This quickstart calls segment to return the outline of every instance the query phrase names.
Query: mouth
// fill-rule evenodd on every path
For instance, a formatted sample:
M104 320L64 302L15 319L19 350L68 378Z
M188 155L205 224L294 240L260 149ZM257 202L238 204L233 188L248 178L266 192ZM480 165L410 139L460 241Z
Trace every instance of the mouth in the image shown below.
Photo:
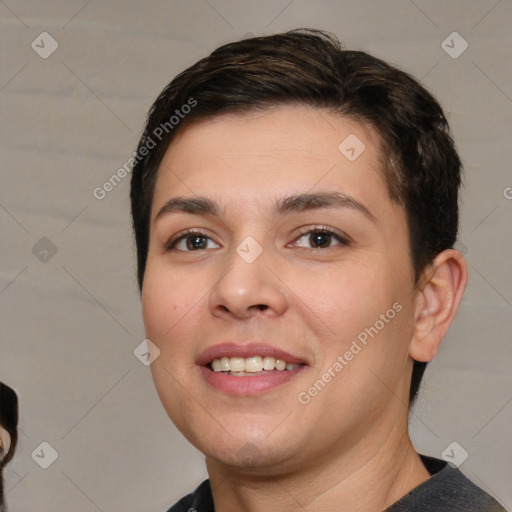
M251 344L242 346L230 343L212 346L200 355L197 361L203 375L208 383L215 388L228 394L243 395L253 395L265 392L289 381L308 366L307 362L296 356L265 344Z

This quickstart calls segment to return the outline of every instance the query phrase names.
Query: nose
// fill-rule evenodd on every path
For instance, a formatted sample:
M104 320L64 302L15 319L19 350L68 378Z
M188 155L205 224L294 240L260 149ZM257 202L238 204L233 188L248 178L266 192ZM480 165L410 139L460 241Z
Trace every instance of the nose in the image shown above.
M271 258L266 256L266 250L254 261L248 262L234 250L225 263L223 275L217 282L210 293L209 302L210 309L213 315L218 317L244 319L259 315L272 316L281 316L288 307L288 299L285 286L278 276L280 272L272 268Z

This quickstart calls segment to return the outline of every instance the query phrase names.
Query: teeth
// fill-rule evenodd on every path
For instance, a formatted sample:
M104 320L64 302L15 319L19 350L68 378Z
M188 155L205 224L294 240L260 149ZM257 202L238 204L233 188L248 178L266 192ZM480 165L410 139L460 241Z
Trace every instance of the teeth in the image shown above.
M275 368L278 370L285 370L286 366L286 362L283 360L281 360L277 359L275 364Z
M270 371L274 369L276 361L275 358L267 356L263 358L263 370Z
M241 372L245 371L245 369L246 363L244 358L241 358L233 357L229 359L229 366L231 371L234 372Z
M297 364L286 363L286 361L267 356L264 357L255 355L248 358L232 357L231 358L225 357L218 359L214 359L211 364L211 367L214 372L231 372L238 375L253 374L263 371L273 371L274 369L280 371L287 370L289 371L294 370L300 366Z
M258 372L262 371L263 367L263 364L262 357L258 356L252 356L254 357L247 358L245 361L245 372L255 373Z

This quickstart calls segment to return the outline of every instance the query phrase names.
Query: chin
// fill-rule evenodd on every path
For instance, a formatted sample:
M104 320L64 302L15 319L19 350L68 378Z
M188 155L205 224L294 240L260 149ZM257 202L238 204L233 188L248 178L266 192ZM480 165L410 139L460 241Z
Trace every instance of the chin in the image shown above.
M191 423L186 423L185 429L180 429L182 433L188 440L192 444L209 459L213 460L218 463L239 468L268 468L274 466L281 465L293 456L294 452L302 453L305 440L292 440L286 431L272 432L282 419L278 421L265 421L261 424L249 423L245 415L245 425L229 423L229 430L223 428L215 422L207 426L203 424L194 428Z
M268 441L265 444L248 441L234 441L225 446L205 446L203 449L199 447L200 451L205 454L206 459L214 461L219 464L247 470L264 470L267 476L270 470L275 475L277 467L280 472L286 472L287 463L293 456L292 451L292 447L286 445L286 452L282 448L282 442L278 443L281 447L279 448L276 443Z

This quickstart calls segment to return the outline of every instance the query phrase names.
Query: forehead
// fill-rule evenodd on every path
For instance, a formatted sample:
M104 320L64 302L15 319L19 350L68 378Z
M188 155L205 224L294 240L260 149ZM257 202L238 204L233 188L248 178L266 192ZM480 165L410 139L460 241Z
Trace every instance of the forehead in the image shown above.
M153 217L158 206L172 195L210 195L218 199L235 199L242 204L246 201L262 205L277 200L285 193L328 192L337 191L370 200L373 204L390 202L381 166L381 144L379 136L373 128L342 116L310 107L296 105L273 107L261 112L223 115L193 123L178 134L169 147L159 168L153 203Z

